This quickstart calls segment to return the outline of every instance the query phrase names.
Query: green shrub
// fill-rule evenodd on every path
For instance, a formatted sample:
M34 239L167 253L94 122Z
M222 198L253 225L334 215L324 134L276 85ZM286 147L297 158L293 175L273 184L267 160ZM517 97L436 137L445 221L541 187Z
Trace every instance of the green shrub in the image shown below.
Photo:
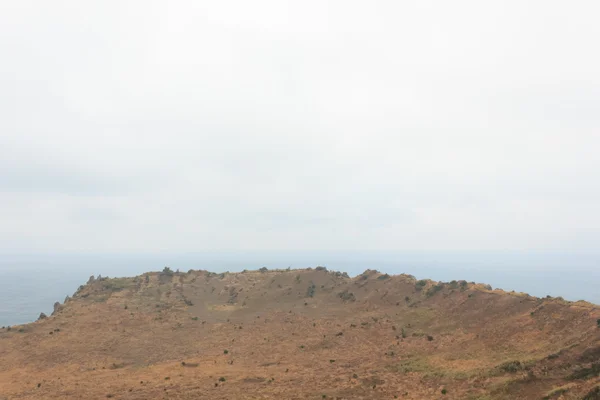
M173 271L167 266L165 266L162 272L162 274L167 276L171 276L173 275Z
M352 302L356 301L355 295L351 292L350 293L347 289L342 292L338 293L338 297L339 297L345 302Z
M229 352L226 348L223 352L225 355L229 353Z
M428 297L430 297L436 294L437 292L442 290L444 286L442 285L444 284L440 283L438 284L433 286L427 290L426 295Z
M221 382L225 382L226 380L226 378L224 377L220 377L219 380Z
M597 386L585 395L582 400L600 400L600 386Z
M596 362L591 365L591 366L586 368L582 368L572 373L568 378L571 379L589 379L600 375L600 362Z
M523 369L523 364L519 361L508 361L498 366L499 369L505 372L514 373L515 373Z
M441 392L443 395L447 394L447 390L445 388L441 390Z

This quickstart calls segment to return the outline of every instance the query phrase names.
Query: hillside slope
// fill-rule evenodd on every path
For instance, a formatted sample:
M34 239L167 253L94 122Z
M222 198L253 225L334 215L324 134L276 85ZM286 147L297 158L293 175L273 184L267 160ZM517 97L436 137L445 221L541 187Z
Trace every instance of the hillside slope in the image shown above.
M91 279L49 317L30 324L0 329L0 400L9 399L323 399L600 399L600 307L584 302L572 302L551 298L540 299L520 293L507 293L485 285L456 281L445 283L417 279L408 275L387 276L370 270L354 278L319 268L302 270L253 271L217 274L205 271L147 273L134 278Z

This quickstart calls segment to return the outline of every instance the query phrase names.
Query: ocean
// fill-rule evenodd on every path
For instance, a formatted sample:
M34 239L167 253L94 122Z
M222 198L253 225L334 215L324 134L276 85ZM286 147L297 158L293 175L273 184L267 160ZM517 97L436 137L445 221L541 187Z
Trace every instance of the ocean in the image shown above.
M492 287L525 292L537 296L561 296L568 300L586 300L600 305L600 255L517 252L318 252L227 252L160 254L68 254L0 255L0 326L16 325L35 321L42 311L49 316L56 301L63 302L65 297L72 294L93 275L112 276L134 276L149 271L158 271L167 266L174 270L204 269L216 272L238 272L245 269L272 268L302 268L322 265L331 270L346 271L353 277L367 269L374 269L390 274L409 273L420 279L427 278L446 281L463 279L492 285Z

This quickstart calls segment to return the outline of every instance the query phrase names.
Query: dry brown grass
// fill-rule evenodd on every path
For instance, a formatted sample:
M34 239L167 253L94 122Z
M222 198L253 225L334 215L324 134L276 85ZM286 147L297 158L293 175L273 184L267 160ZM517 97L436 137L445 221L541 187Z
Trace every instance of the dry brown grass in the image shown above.
M22 327L0 330L0 399L98 399L110 397L116 399L315 399L319 398L358 399L441 399L536 399L551 395L569 399L581 398L599 382L596 376L578 380L566 380L573 371L590 365L589 355L600 347L599 310L595 305L509 294L478 284L440 283L427 280L419 289L413 276L403 275L386 277L372 270L353 279L334 272L310 269L216 274L203 271L175 274L149 273L139 277L105 280L86 285L54 316ZM497 367L509 361L518 361L525 367L509 373Z

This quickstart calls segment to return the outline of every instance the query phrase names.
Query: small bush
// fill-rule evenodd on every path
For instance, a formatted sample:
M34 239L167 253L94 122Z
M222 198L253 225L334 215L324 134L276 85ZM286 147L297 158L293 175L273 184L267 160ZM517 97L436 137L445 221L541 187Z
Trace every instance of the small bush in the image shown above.
M585 395L582 400L600 400L600 386L597 386Z
M441 390L441 392L443 395L447 394L447 390L445 388Z
M433 336L428 335L427 338L428 341L433 341L434 340Z
M163 269L162 274L168 276L172 276L174 274L172 270L167 266L166 265Z
M314 295L316 290L316 287L314 283L312 281L307 289L306 296L307 297L311 297L311 299Z
M345 291L338 293L338 297L339 297L345 302L352 302L356 301L355 295L347 290L343 290Z
M229 352L226 348L223 352L224 354L228 354Z
M327 268L322 266L318 266L314 269L317 271L327 271Z
M225 382L226 380L226 378L224 377L220 377L219 380L221 382Z
M427 290L426 295L428 297L430 297L434 295L438 292L442 290L444 286L442 286L444 285L440 283L438 284L433 286Z
M420 280L416 282L416 286L423 287L427 285L427 281L425 280Z
M268 268L264 267L263 267L259 269L259 272L263 273L268 272Z
M572 373L568 378L571 379L589 379L600 375L600 362L594 362L590 367L586 368L582 368Z
M597 321L597 327L600 328L600 319L597 319L596 323Z
M514 373L515 373L523 369L523 366L520 361L508 361L498 366L499 369L505 372Z

